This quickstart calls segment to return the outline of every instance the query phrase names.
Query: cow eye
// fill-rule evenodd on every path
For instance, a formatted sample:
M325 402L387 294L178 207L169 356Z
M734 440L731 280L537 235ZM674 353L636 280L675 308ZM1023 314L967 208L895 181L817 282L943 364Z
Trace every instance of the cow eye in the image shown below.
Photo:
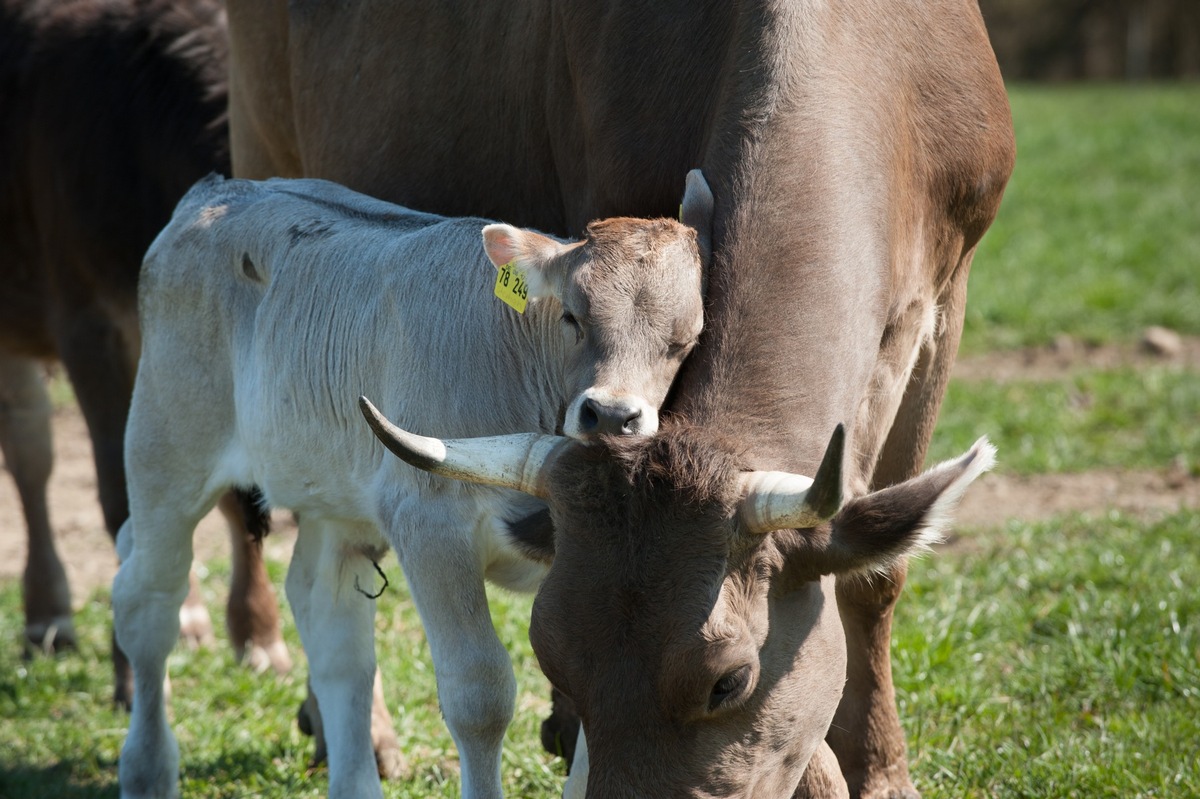
M713 686L709 700L709 708L710 712L742 695L749 684L752 671L750 665L744 665L723 675Z
M686 343L671 343L666 350L669 357L680 357L688 351L690 345Z
M568 312L564 312L561 318L562 323L574 331L576 338L576 344L583 339L583 330L581 325L574 315Z

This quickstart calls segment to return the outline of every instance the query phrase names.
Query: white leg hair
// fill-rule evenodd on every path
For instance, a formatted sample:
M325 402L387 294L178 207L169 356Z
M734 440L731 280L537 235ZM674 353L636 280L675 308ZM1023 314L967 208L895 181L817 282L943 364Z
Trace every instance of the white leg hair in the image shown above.
M166 717L164 686L167 657L177 641L180 629L179 610L188 591L192 551L192 534L200 515L184 515L167 502L151 506L141 500L135 481L131 480L131 514L118 535L118 546L122 559L113 587L114 628L118 642L128 657L134 672L134 695L129 729L118 764L122 799L178 797L179 751Z
M286 592L309 663L312 688L320 706L327 745L330 799L382 799L382 790L371 742L370 725L375 668L374 633L375 600L356 589L356 580L362 591L371 592L379 579L371 562L353 542L364 539L355 530L302 514L299 534L285 584Z
M571 770L563 789L563 799L585 799L589 769L589 761L587 747L583 728L580 724L574 756L571 765Z
M494 630L487 601L481 555L473 536L490 532L474 531L473 520L462 519L463 508L453 501L443 503L427 498L403 503L395 518L401 521L392 537L431 648L442 714L459 751L462 799L498 799L501 795L501 752L504 735L513 717L517 685L509 655Z

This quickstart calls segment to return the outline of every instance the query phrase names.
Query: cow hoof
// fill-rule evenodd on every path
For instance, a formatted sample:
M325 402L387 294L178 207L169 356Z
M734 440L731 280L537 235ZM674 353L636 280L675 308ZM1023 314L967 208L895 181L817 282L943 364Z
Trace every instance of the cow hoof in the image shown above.
M54 616L49 622L31 622L26 625L24 632L26 658L37 654L53 655L77 649L77 638L70 615Z
M379 777L384 780L398 780L408 775L408 764L395 739L384 745L376 742L374 748Z
M239 660L243 663L256 675L260 675L270 669L280 676L287 674L292 668L292 661L283 640L278 639L269 643L261 644L250 641L238 655Z
M193 649L203 646L208 646L214 641L213 625L207 609L201 604L188 602L182 605L179 612L180 622L180 638L188 647Z

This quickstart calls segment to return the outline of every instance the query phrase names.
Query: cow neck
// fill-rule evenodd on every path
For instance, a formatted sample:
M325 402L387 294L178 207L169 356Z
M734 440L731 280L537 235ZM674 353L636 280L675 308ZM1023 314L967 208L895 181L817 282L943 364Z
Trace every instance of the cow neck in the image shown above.
M792 76L825 70L821 55L827 47L818 21L803 14L769 7L741 15L739 37L756 37L755 50L741 49L747 63L729 63L724 96L739 99L718 111L716 133L706 154L704 169L715 193L714 252L706 309L706 334L681 376L674 407L694 423L721 428L745 444L756 468L814 470L837 422L852 422L871 371L885 311L888 257L882 222L887 191L879 176L887 173L879 162L862 157L864 132L855 131L854 111L835 102L840 76L832 73L817 80L792 80Z

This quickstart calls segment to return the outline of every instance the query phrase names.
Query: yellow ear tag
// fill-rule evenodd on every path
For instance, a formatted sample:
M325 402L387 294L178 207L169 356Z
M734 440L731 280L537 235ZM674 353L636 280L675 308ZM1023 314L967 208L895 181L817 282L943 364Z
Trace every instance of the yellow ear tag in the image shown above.
M499 268L494 289L494 295L518 312L523 314L527 306L528 296L528 287L524 273L512 262L510 262Z

